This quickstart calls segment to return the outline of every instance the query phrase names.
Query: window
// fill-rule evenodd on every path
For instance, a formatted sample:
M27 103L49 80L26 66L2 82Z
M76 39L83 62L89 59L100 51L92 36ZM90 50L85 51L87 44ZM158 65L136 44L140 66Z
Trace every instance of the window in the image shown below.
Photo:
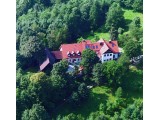
M96 44L96 49L98 49L98 46Z
M110 60L112 60L111 57Z
M109 55L112 56L112 54Z
M109 56L109 54L106 55Z
M95 46L92 46L93 49L95 49Z
M115 55L113 55L113 58L115 58Z
M106 57L106 54L104 54L104 57Z
M90 48L87 44L86 46L86 49Z

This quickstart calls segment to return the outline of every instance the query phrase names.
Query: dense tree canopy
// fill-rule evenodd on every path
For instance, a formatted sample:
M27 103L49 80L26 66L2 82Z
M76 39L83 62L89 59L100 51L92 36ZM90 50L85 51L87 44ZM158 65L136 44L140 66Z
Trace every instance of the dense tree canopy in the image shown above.
M92 72L92 70L95 64L99 62L99 58L98 58L96 53L92 50L91 49L87 49L83 51L82 54L82 58L81 65L83 66L84 80L88 80L87 79L89 80L91 76Z
M97 63L94 67L93 70L92 75L93 73L93 77L92 80L98 85L105 83L107 81L105 76L104 69L103 65L101 63Z
M123 27L122 28L125 26L125 22L122 9L119 4L115 3L113 3L110 7L106 17L106 22L105 26L106 24L106 29L111 29L112 26L114 26L117 31L119 27Z
M42 106L38 104L33 104L32 108L28 110L28 109L23 112L22 116L22 120L50 120L51 119L46 111L43 106Z
M140 55L143 49L143 29L142 22L140 17L136 17L131 21L125 18L124 12L129 10L130 11L142 14L143 10L143 0L26 0L16 0L16 8L17 12L16 17L16 75L16 116L17 120L49 120L53 119L62 120L104 120L108 119L112 120L135 119L141 120L143 116L142 101L137 99L132 93L142 90L143 86L142 80L143 70L142 72L143 63L143 58L137 66L136 66L132 66L129 61L133 57ZM96 52L89 49L83 51L81 64L75 67L75 71L68 73L68 64L67 60L63 60L53 65L47 73L38 71L38 67L46 58L44 52L45 48L49 48L49 51L58 50L61 44L70 43L76 43L78 37L80 41L88 35L90 40L94 35L94 41L96 41L100 38L97 32L110 33L110 40L117 40L120 47L124 49L124 53L122 52L121 57L115 61L109 61L105 63L100 63L99 59L97 56ZM83 67L82 74L79 70L79 66ZM128 95L131 95L131 99L128 99ZM105 90L101 90L101 88L106 88ZM133 67L137 67L133 71ZM135 102L132 105L131 102Z
M141 55L141 46L138 44L139 43L132 40L129 40L126 44L124 48L126 54L129 58L138 57L136 56Z
M123 64L120 64L115 61L111 61L104 63L105 67L105 70L104 71L108 80L108 83L111 84L116 85L114 86L120 85L122 81L122 77L123 77L125 72L125 68L121 65Z

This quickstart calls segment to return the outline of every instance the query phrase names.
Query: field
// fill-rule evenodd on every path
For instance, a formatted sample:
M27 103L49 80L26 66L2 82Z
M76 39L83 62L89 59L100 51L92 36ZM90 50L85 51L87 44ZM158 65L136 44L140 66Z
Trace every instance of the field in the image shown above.
M135 17L139 17L141 22L141 26L143 26L143 14L138 12L134 12L133 10L129 10L123 9L124 13L124 17L127 22L128 26L130 23Z

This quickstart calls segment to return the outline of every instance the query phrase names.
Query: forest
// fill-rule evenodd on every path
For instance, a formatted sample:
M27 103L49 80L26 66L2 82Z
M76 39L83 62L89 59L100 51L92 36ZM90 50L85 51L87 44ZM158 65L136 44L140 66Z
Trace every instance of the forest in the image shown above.
M143 120L143 59L141 59L139 63L135 64L129 61L133 58L143 54L143 0L16 0L16 119L19 120ZM47 48L50 50L58 50L61 44L68 43L77 43L84 39L89 39L94 42L102 38L108 40L117 40L120 47L125 51L117 61L110 61L103 63L99 62L96 53L89 49L83 51L81 64L84 68L80 77L78 74L78 67L74 72L68 73L68 62L65 60L55 63L53 68L46 72L39 72L39 64L43 62L46 57L44 53L44 49ZM93 86L93 88L89 88L88 86Z

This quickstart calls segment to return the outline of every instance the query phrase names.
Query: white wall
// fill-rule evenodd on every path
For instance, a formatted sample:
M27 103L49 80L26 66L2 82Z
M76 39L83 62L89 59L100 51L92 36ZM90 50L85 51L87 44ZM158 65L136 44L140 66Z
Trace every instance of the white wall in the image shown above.
M118 58L118 53L116 54L114 54L116 59Z
M114 59L117 59L118 57L118 53L114 54L114 53L106 53L102 55L101 60L102 63L108 61L113 60L113 54L114 56L115 54L115 58Z
M113 53L106 53L102 55L102 60L101 58L102 63L106 61L113 60Z
M80 63L81 62L81 58L68 58L68 62L71 63L73 63L73 60L75 60L74 63Z

